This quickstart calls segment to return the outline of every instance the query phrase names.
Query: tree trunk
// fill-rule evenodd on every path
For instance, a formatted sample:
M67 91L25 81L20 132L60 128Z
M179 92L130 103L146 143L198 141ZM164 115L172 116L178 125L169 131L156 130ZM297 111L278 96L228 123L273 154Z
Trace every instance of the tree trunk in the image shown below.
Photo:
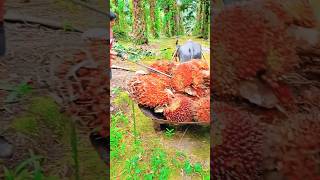
M167 37L170 37L170 17L168 18L170 11L169 5L166 5L165 9L164 7L164 13L166 17L165 18L164 26L165 28L165 33Z
M208 38L208 32L209 24L210 8L210 1L208 0L204 0L203 5L203 18L202 29L202 33L201 33L203 38L206 39Z
M156 1L154 0L150 0L150 12L151 26L150 28L152 33L155 38L157 37L156 29L155 28L156 19L155 18L155 13Z
M147 36L145 14L144 12L143 1L139 0L133 0L134 21L133 29L134 39L136 44L148 44L148 40Z
M198 7L197 18L197 22L195 32L197 34L201 33L202 27L202 23L201 19L202 21L203 9L203 5L202 7L203 0L200 0L199 6Z
M179 28L178 17L179 19L178 14L177 4L175 0L171 3L173 3L170 9L171 9L172 16L171 17L172 23L169 25L171 25L170 29L171 27L171 36L178 35Z

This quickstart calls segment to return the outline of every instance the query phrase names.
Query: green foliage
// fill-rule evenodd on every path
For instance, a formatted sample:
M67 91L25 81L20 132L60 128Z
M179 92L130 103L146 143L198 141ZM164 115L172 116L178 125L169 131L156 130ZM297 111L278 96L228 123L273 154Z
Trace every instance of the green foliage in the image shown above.
M31 93L32 91L32 87L27 83L22 83L18 85L19 86L14 87L12 92L10 92L10 93L6 98L4 102L6 103L10 103L15 102L19 100L19 98L21 98Z
M173 56L173 52L172 49L167 48L165 49L160 50L160 55L162 59L166 59L171 60L172 56Z
M37 97L33 99L32 100L30 104L29 111L29 112L34 113L32 114L39 116L37 117L43 121L41 122L44 122L46 126L53 130L57 135L63 135L64 131L66 127L67 118L64 114L60 113L60 109L58 105L56 104L54 100L48 97Z
M113 103L117 106L122 106L130 103L130 98L128 93L123 91L121 91L113 101Z
M59 108L57 104L50 98L46 97L38 97L32 99L26 113L13 120L11 127L17 131L27 135L34 136L38 136L40 131L40 127L45 127L51 129L54 134L61 137L65 133L66 127L67 117L61 113Z
M198 173L202 174L203 170L202 165L199 163L195 163L194 166L194 170L197 174Z
M147 28L145 32L148 38L153 37L157 39L163 35L167 37L170 37L178 35L190 34L193 33L193 35L203 35L206 31L203 32L202 27L205 22L207 28L209 21L204 21L202 17L198 19L199 14L206 13L202 10L205 8L200 9L197 5L200 4L203 6L204 1L196 0L157 0L155 5L154 12L154 21L151 20L150 7L150 1L143 0L143 7L142 12L144 13L144 17L146 21ZM127 41L132 40L136 40L135 37L129 37L133 30L133 22L134 18L133 15L134 11L133 6L133 0L114 0L110 1L111 5L111 10L115 12L118 17L116 21L116 24L113 29L115 37L120 40L124 40ZM150 29L154 26L155 32ZM210 7L206 3L205 7ZM209 13L206 17L210 16Z
M193 168L189 160L186 160L184 164L184 168L183 166L184 172L188 175L189 175L193 172Z
M67 20L64 20L62 24L63 24L63 30L66 31L74 31L74 28L71 22Z
M76 130L75 123L71 121L70 123L71 129L70 139L72 154L72 158L74 162L75 178L76 180L80 180L79 166L78 149L78 142Z
M45 176L42 171L39 160L43 159L42 157L34 155L32 151L30 151L30 155L31 157L25 160L18 165L13 169L9 169L6 167L3 168L4 172L4 179L7 180L58 180L58 177L54 176ZM29 166L32 166L32 170L30 172L29 168L30 170Z
M121 88L119 87L115 87L111 89L112 94L117 95L121 92Z
M120 124L121 123L128 124L128 118L121 112L117 112L116 114L111 116L110 138L110 158L113 159L118 158L124 154L124 151L126 147L126 145L121 143L124 137L125 133L126 132L121 131L121 129L116 126Z
M168 166L167 154L162 149L156 148L153 152L151 156L150 165L151 163L151 169L155 176L156 177L157 177L160 179L168 179L168 178L170 174L170 169Z
M166 137L171 138L174 136L175 132L174 133L175 129L171 128L173 129L170 129L166 128L165 135Z
M38 136L39 126L38 122L36 118L37 117L35 117L31 115L27 115L19 117L15 119L14 119L12 124L11 125L16 131L27 135L34 136Z
M127 54L128 56L128 60L133 61L138 61L146 57L154 56L155 54L153 52L144 50L143 49L139 49L131 47L127 48L120 44L115 44L114 49L118 54L122 54L123 55Z

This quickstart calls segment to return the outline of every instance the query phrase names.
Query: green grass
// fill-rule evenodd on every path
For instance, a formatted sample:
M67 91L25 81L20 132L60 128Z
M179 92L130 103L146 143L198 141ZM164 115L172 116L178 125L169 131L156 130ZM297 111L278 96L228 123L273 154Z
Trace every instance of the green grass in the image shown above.
M36 139L48 136L48 134L42 134L48 132L50 137L61 143L63 149L59 149L62 153L60 158L50 162L50 164L43 164L46 168L50 167L50 174L56 174L62 171L65 165L72 167L73 171L72 178L77 180L77 175L81 179L91 179L102 180L107 176L106 171L106 167L101 159L90 143L88 135L82 135L75 130L71 121L65 114L61 113L58 105L49 97L33 97L30 101L25 114L19 115L19 117L14 120L11 126L16 132L22 133L32 138L36 136ZM15 170L11 169L10 172Z
M67 116L61 113L60 112L59 106L54 102L54 100L48 97L36 97L31 100L28 111L31 113L40 121L47 127L53 130L56 135L62 136L64 133L68 125L68 120Z
M12 121L11 127L17 131L23 133L27 135L38 136L41 128L48 128L53 131L54 135L61 136L65 133L67 126L68 119L65 115L61 113L58 106L51 98L47 97L36 97L31 99L30 103L27 108L26 113L20 115Z
M39 126L38 122L36 118L37 117L35 117L31 115L23 115L23 116L15 118L12 123L11 126L16 131L20 133L22 133L26 135L34 136L38 136Z
M44 180L42 179L51 180L56 180L60 179L56 176L44 176L40 161L42 159L44 159L40 156L36 156L30 149L30 158L26 159L18 164L15 168L11 169L6 168L8 167L3 167L4 173L4 180Z

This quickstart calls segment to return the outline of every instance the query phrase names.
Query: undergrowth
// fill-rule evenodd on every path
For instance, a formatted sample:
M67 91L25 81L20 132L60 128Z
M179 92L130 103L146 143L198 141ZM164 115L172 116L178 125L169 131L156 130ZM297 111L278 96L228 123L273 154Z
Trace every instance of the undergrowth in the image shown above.
M160 134L155 132L152 125L152 121L141 112L136 104L131 108L131 101L127 93L122 91L122 92L117 93L117 97L114 99L113 103L121 107L125 104L129 107L130 111L119 111L111 116L111 130L110 142L111 150L110 154L111 168L111 179L125 179L136 180L144 179L148 180L159 179L163 180L172 179L180 179L186 177L192 177L192 179L210 180L209 170L204 168L201 163L192 161L190 156L173 148L168 148L162 144L162 136L171 139L175 136L175 129L167 129L166 133ZM136 123L134 120L134 115L135 115ZM184 175L180 175L182 171Z
M90 142L87 134L84 135L77 132L76 125L68 116L60 112L60 108L51 97L33 97L26 109L24 114L19 115L18 118L14 119L11 126L16 132L24 134L32 138L36 141L45 138L52 138L60 144L61 149L57 150L64 152L54 162L50 161L50 164L45 164L49 162L44 160L43 166L47 168L50 167L49 171L53 174L57 174L65 170L65 166L72 167L72 174L67 178L78 179L97 179L95 180L103 179L107 176L106 171L106 166L92 146ZM14 169L7 170L17 176L16 170ZM50 146L50 144L43 144L43 146ZM19 179L18 177L13 180ZM42 178L45 179L51 179L47 178Z
M43 157L35 155L33 151L29 150L30 156L29 158L21 162L13 169L8 169L7 167L3 167L4 171L4 180L57 180L60 179L56 176L45 176L43 172L40 161L43 160Z

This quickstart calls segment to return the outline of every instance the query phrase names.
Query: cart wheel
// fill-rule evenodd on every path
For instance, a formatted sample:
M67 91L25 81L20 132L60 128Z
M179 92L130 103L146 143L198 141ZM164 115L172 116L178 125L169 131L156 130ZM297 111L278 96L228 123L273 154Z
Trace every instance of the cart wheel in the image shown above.
M155 131L161 131L161 124L156 122L154 122L153 125Z

